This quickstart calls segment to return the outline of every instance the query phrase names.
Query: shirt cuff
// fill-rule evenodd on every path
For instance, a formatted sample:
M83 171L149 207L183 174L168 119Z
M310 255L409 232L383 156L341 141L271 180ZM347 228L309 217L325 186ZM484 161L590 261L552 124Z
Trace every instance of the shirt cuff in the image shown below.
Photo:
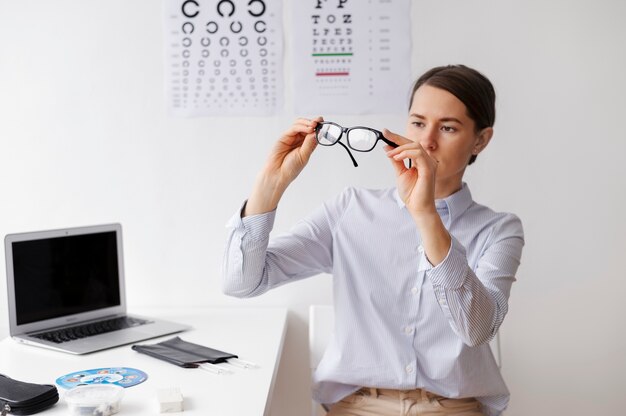
M228 221L226 225L227 227L241 230L252 239L256 241L261 241L267 238L273 227L276 214L276 209L266 213L252 215L241 218L247 202L247 200L243 202L241 207Z
M447 255L443 261L429 271L428 275L433 285L442 287L445 289L459 289L463 284L467 275L468 264L465 249L453 236L452 243Z

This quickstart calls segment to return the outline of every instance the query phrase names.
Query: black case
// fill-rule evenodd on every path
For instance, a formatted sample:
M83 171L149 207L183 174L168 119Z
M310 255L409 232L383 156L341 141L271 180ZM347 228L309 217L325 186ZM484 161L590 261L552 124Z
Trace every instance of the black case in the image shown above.
M156 344L148 345L133 345L131 349L171 363L182 367L191 368L195 368L202 363L208 363L215 364L224 362L230 358L238 358L237 355L217 350L182 340L179 336Z
M5 415L5 412L15 415L29 415L37 413L53 405L58 402L59 396L57 388L53 385L28 383L12 379L4 375L0 374L0 413Z

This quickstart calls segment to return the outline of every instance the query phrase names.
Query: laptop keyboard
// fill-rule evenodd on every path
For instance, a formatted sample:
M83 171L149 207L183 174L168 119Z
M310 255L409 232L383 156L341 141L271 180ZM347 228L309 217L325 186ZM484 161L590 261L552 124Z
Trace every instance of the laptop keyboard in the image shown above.
M59 344L65 342L87 337L115 331L127 328L134 327L149 323L149 321L136 318L126 317L119 317L107 320L90 323L46 332L32 335L34 337Z

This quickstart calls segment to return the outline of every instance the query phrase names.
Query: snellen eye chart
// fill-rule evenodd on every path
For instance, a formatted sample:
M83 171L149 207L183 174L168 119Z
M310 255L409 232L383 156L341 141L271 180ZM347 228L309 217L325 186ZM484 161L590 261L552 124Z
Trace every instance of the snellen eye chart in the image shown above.
M410 0L299 0L293 4L293 34L294 100L297 113L310 115L339 114L393 113L406 111L411 79L411 63Z
M167 102L170 114L180 116L237 115L272 115L282 108L283 98L282 51L282 2L275 0L164 0L165 62Z

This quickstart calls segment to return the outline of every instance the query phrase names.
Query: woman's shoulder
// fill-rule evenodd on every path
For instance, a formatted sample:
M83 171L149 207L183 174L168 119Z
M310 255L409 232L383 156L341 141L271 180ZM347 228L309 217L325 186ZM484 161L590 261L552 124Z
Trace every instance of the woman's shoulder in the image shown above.
M473 201L467 213L477 221L484 223L486 228L496 229L511 236L518 236L523 237L523 225L521 219L514 213L503 211L498 211L492 208Z

